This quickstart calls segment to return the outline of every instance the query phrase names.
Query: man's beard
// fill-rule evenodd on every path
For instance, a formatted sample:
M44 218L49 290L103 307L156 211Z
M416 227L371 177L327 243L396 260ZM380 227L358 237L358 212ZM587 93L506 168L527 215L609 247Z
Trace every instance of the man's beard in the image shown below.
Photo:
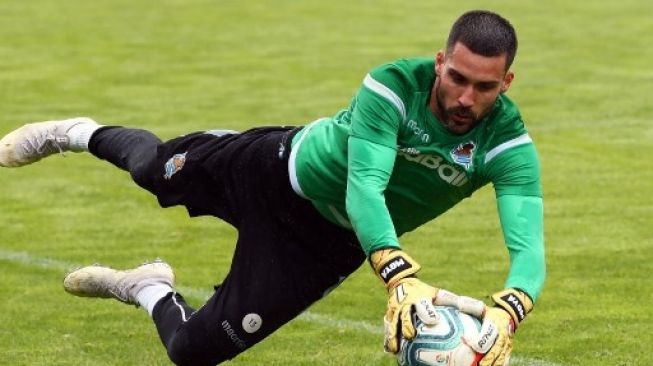
M445 108L444 103L445 95L439 87L436 90L436 100L438 108L441 112L443 125L448 129L450 129L449 126L454 123L451 121L451 117L455 114L461 117L466 118L470 118L472 122L469 129L467 131L471 130L474 127L480 122L481 117L473 112L470 107L454 106L456 107Z

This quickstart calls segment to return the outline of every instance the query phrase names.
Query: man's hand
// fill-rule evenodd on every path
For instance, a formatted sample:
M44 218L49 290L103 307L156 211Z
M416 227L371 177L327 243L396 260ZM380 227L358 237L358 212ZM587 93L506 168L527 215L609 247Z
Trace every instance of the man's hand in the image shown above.
M481 301L462 296L458 296L448 291L433 287L421 281L414 274L420 270L420 265L404 252L400 250L379 250L371 254L370 262L377 275L385 284L389 294L387 310L384 320L385 330L384 347L387 352L398 353L401 338L414 339L416 332L412 319L412 311L415 311L416 315L423 323L431 325L436 324L439 320L434 305L454 306L461 311L480 317L485 309L485 305Z
M464 341L476 352L484 355L479 362L479 366L502 365L507 365L512 349L512 339L514 332L519 324L532 309L533 304L529 297L524 293L515 289L506 289L493 295L492 298L495 303L495 307L487 307L484 312L483 317L483 323L478 338Z
M398 353L401 336L407 339L413 339L416 333L410 312L414 309L418 317L426 324L437 324L437 313L432 305L437 293L437 289L424 283L416 278L415 274L421 268L419 264L401 250L384 249L371 253L369 260L377 276L384 282L389 294L387 310L384 319L385 330L384 347L387 352Z
M433 301L437 293L438 289L428 285L414 277L409 277L400 280L393 288L389 290L389 297L387 309L384 319L385 336L384 343L384 347L388 352L397 353L399 349L400 341L402 336L406 339L414 339L416 332L412 319L412 313L413 309L420 320L426 324L433 325L437 323L439 318L433 305Z

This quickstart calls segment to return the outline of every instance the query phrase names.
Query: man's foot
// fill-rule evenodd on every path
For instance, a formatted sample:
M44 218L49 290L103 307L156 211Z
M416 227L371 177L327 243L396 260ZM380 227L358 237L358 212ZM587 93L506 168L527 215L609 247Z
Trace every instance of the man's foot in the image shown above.
M0 140L0 166L7 167L18 167L33 163L43 158L56 153L62 153L66 151L82 151L85 144L89 141L78 141L80 138L79 134L72 136L68 133L72 127L87 124L89 128L99 127L96 122L89 118L83 117L57 121L50 121L27 124L15 130L8 134Z
M149 262L130 270L126 270L122 271L103 266L95 265L84 267L74 271L67 275L64 280L64 287L67 292L77 296L87 297L114 298L120 301L130 304L138 305L136 298L139 291L145 287L151 285L166 285L172 288L174 283L174 274L172 269L167 263L160 261Z

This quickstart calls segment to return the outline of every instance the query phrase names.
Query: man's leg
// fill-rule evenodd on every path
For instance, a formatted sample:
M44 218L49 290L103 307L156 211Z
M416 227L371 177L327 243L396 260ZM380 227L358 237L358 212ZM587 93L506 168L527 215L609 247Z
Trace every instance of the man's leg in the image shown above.
M259 221L240 233L235 255L229 275L203 307L196 310L186 304L183 298L173 290L173 276L168 266L147 264L128 271L120 271L98 266L85 267L69 274L64 281L65 290L77 296L112 298L128 303L142 306L151 316L170 359L177 365L215 365L232 358L256 344L295 317L341 282L363 262L364 256L359 248L345 244L355 242L350 234L330 227L326 222L317 226L308 224L298 235L310 235L317 243L317 248L299 246L297 240L305 241L289 231L287 227L265 224L269 220ZM276 240L265 240L274 231ZM301 214L318 214L310 211Z
M108 161L119 168L128 171L135 182L155 195L162 207L185 205L192 216L208 214L218 216L230 222L228 215L222 215L223 207L217 203L221 197L216 190L216 186L201 166L205 154L210 154L218 148L217 141L225 135L234 135L236 131L226 130L216 130L205 133L201 132L189 134L164 143L156 136L147 130L118 127L101 126L89 118L81 117L66 120L39 122L25 125L11 132L0 140L0 167L19 167L33 163L51 155L69 152L90 152L98 158Z
M191 317L195 316L195 309L189 306L181 295L175 292L170 292L158 300L150 314L155 324L157 331L170 359L177 365L216 365L228 358L221 355L220 350L214 347L205 329L209 324L202 319L196 319L196 323L200 324L199 332L190 329L186 324Z
M25 125L11 132L0 140L0 166L9 167L18 167L34 163L48 156L59 153L88 151L99 158L108 161L122 169L130 172L136 183L145 188L151 190L148 167L156 158L157 147L162 141L150 131L117 127L105 127L86 117L80 117L65 120L40 122Z
M93 133L88 143L88 151L97 157L111 163L117 167L130 173L134 181L140 186L153 192L152 182L153 166L156 160L157 151L157 147L162 141L156 136L150 132L145 130L119 127L101 127Z
M287 169L287 156L279 154L281 142L289 140L288 131L260 130L229 137L215 138L206 134L190 136L181 140L168 142L159 146L159 164L166 161L166 157L187 152L185 166L169 179L162 178L163 170L158 175L161 184L169 185L179 181L187 192L205 192L195 196L202 201L203 208L224 213L215 216L231 218L238 228L238 240L229 273L210 299L196 311L184 303L183 298L169 291L164 294L155 290L146 305L148 286L133 298L148 310L156 299L151 314L171 360L180 365L213 365L234 357L264 339L324 296L363 263L365 256L352 232L335 226L321 217L312 204L296 195L289 185ZM189 209L200 207L191 195L183 200ZM188 189L191 185L199 183L207 174L211 178L202 185Z
M173 290L174 276L172 269L166 262L156 261L128 270L118 270L104 266L94 265L81 268L70 273L64 278L64 289L71 294L82 297L113 298L125 303L143 307L153 319L161 339L171 360L178 365L215 365L230 357L223 356L219 349L215 348L210 336L205 329L209 327L204 318L196 319L192 327L184 326L196 310L186 304L185 300Z
M71 294L82 297L114 298L125 303L143 307L154 320L161 338L171 357L175 354L174 347L178 347L184 343L179 335L178 329L194 311L173 289L174 281L174 275L172 269L167 263L160 261L146 263L131 270L116 270L112 268L96 265L84 267L69 273L64 280L64 289ZM198 365L205 364L196 360L187 360L188 362L172 359L178 364Z

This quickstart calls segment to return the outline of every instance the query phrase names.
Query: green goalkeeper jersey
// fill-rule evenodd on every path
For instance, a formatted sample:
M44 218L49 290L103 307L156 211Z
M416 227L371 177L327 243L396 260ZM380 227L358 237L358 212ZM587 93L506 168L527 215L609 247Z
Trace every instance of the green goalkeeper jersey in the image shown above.
M295 191L312 202L327 219L341 226L353 229L366 253L382 248L399 247L398 237L435 218L488 183L492 183L496 193L502 228L511 257L511 267L506 286L524 289L534 300L539 294L545 277L544 262L540 170L536 151L515 104L504 93L498 97L492 110L474 128L464 135L451 134L429 109L429 99L436 75L433 59L401 59L374 69L367 75L349 107L332 117L318 120L308 125L295 136L289 163L290 179Z

